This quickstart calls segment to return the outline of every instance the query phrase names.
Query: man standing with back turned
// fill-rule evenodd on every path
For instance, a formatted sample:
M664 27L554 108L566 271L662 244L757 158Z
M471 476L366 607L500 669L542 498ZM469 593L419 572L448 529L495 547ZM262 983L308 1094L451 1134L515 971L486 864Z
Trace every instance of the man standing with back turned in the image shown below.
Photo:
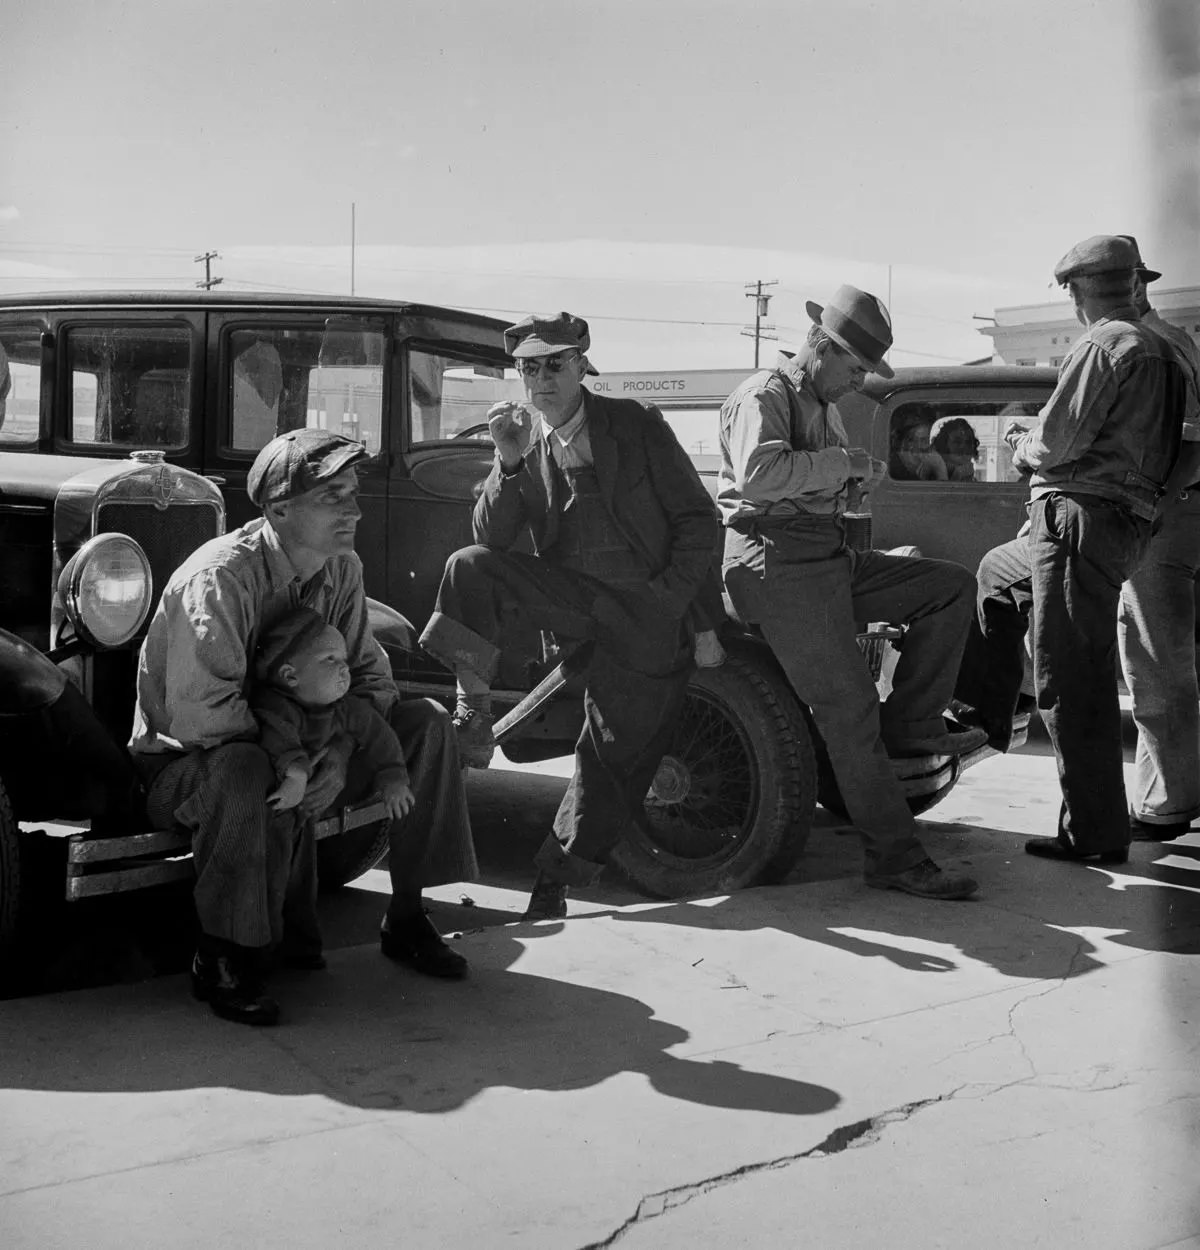
M975 582L968 570L954 563L852 550L846 544L843 517L851 482L867 488L886 468L861 448L850 448L840 417L830 404L863 386L868 370L892 376L884 357L892 342L890 319L880 300L851 286L841 286L824 308L811 302L806 307L815 324L794 357L749 378L730 395L721 411L721 453L718 502L726 530L724 570L726 588L742 619L759 625L797 694L811 710L851 819L866 841L866 884L935 899L965 899L978 888L970 877L941 870L926 853L888 756L967 752L985 741L981 731L950 732L944 720L970 618ZM876 688L856 640L856 622L876 620L908 626L890 697L881 709Z
M1117 613L1122 584L1138 570L1150 542L1152 521L1178 454L1186 391L1184 372L1171 345L1140 319L1134 304L1135 271L1141 259L1128 237L1099 234L1077 244L1055 266L1055 280L1069 289L1079 321L1087 327L1061 365L1057 384L1032 431L1014 423L1005 434L1016 468L1032 472L1028 533L989 552L980 564L977 623L959 681L958 697L973 707L994 746L1005 749L1024 669L1024 637L1031 616L1036 704L1056 752L1062 795L1057 836L1029 839L1027 853L1056 860L1120 863L1127 861L1130 829L1124 784L1117 662Z

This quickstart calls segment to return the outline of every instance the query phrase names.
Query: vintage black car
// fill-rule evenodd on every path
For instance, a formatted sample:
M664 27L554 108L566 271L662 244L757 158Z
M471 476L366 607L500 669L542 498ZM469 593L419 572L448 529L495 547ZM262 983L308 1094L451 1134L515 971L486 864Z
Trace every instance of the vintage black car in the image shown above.
M493 401L519 393L497 319L438 307L338 297L158 292L17 297L0 300L0 339L13 379L0 426L0 963L11 960L47 844L63 854L58 886L68 899L138 888L188 876L187 841L177 830L147 830L124 745L129 731L136 649L164 578L198 544L249 517L244 478L257 450L277 432L306 425L333 428L363 441L375 455L362 474L359 542L376 631L403 691L452 700L452 676L413 646L414 631L428 619L446 556L469 541L475 489L493 461L484 415ZM727 662L696 673L674 740L646 798L644 824L619 850L616 863L641 890L664 896L732 889L781 877L791 868L809 833L818 789L817 756L807 715L755 632L729 621L723 632ZM1053 384L1039 370L905 370L887 384L877 378L844 414L855 439L883 453L895 415L911 402L984 418L1017 404L1036 405ZM579 727L578 699L537 695L560 684L540 633L509 638L497 701L517 709L503 724L503 751L516 763L570 753ZM340 885L376 862L387 845L374 807L330 815L320 824L322 879ZM931 554L943 554L927 483L895 482L876 493L877 545L916 541ZM942 483L957 511L944 534L1015 533L1023 488L1016 483ZM953 785L964 762L940 755L897 763L915 810L927 807ZM836 809L839 796L826 775L822 799ZM884 647L879 634L865 643L877 660Z

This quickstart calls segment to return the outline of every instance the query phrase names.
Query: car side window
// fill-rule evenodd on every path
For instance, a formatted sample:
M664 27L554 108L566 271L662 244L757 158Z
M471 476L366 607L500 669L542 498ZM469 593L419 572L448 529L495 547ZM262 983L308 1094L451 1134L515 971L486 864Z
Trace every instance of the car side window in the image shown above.
M524 390L514 371L480 359L472 359L469 353L436 352L411 346L408 352L409 445L459 438L490 439L487 429L487 411L494 403L504 400L524 400Z
M382 324L358 319L330 318L315 326L261 327L231 331L227 351L231 449L254 453L279 433L306 427L329 429L363 443L373 455L381 449L383 417L383 366L386 338Z
M36 328L6 327L0 331L0 444L10 446L35 443L39 435L41 338Z
M943 401L902 403L890 414L888 473L892 481L1009 483L1019 481L1020 475L1012 465L1012 451L1003 440L1003 433L1011 421L1019 420L1028 426L1036 422L1040 406L1036 401L992 402Z
M69 327L65 335L65 355L70 381L68 437L73 443L125 447L176 449L188 444L192 333L189 328L172 326Z

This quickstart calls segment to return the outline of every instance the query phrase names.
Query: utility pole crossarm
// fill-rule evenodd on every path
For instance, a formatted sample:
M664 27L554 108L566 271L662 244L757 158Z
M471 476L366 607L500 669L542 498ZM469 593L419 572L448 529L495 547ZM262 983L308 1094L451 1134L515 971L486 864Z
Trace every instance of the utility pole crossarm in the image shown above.
M196 281L196 286L207 290L223 281L222 277L212 278L211 273L211 262L215 259L220 259L220 255L215 251L208 251L193 258L195 263L203 263L205 267L205 279Z
M754 367L759 369L760 341L764 338L775 338L774 326L764 326L762 319L767 315L768 305L773 295L764 292L763 287L778 285L777 280L758 280L753 283L746 283L746 297L755 299L755 323L752 331L749 326L741 332L745 335L753 335L755 342Z

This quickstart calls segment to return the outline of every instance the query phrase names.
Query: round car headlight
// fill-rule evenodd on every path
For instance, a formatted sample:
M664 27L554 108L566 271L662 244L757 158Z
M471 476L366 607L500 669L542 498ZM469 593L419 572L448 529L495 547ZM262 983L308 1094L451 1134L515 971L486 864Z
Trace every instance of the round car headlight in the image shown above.
M100 534L86 542L65 566L59 578L58 591L67 615L78 636L89 645L104 648L118 647L132 639L141 627L149 611L152 595L152 577L149 561L139 544L122 533Z

